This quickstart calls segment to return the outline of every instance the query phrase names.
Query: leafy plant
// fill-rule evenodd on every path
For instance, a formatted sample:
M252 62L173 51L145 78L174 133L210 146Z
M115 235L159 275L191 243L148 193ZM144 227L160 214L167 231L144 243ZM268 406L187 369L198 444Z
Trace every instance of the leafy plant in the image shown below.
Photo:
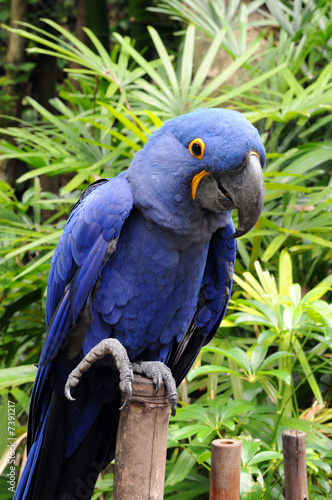
M301 296L301 286L292 282L292 263L288 251L282 250L279 263L279 287L269 271L263 271L259 263L255 264L258 279L248 272L244 273L243 279L235 275L235 281L242 291L236 292L229 307L232 311L212 344L204 347L200 365L193 368L187 378L188 394L194 395L204 387L209 389L193 404L185 404L171 421L169 446L175 455L179 449L183 450L173 465L167 479L167 484L180 484L196 463L208 471L210 466L210 443L215 437L240 438L242 443L241 499L251 494L255 498L281 498L282 452L281 436L284 429L291 428L307 432L308 454L308 463L312 492L327 492L326 475L332 471L328 456L323 450L329 441L324 435L328 432L331 409L327 408L323 393L326 378L331 381L332 374L329 364L329 358L332 346L332 306L320 298L330 291L332 278L328 277L310 291ZM225 338L222 332L231 325L247 329L251 324L255 325L256 340L245 336ZM312 397L307 395L306 403L313 406L305 410L301 405L301 390L304 386L311 391Z
M63 69L72 79L61 83L59 97L51 102L57 113L51 113L30 97L26 101L29 111L22 120L0 131L12 140L0 143L0 153L4 159L20 158L27 170L18 178L19 194L5 182L0 183L0 326L0 385L2 400L12 396L18 403L17 423L20 437L24 436L29 393L44 333L44 296L50 259L70 208L86 185L97 178L115 175L127 167L133 156L165 119L206 106L230 106L244 113L259 129L268 151L268 162L265 168L266 196L264 211L254 230L238 241L239 251L229 312L212 344L204 348L180 390L182 405L170 423L165 498L187 499L207 497L209 488L210 444L214 437L240 438L242 446L241 498L283 499L282 430L291 428L306 431L310 496L314 499L329 498L331 491L331 368L332 326L330 298L331 278L329 267L331 256L331 180L329 175L332 147L330 138L332 126L331 102L332 90L330 3L325 0L285 1L267 2L269 13L260 0L245 5L238 1L171 2L165 0L159 9L188 24L181 34L178 54L172 54L153 26L148 30L157 58L152 60L140 53L129 38L115 33L113 49L108 53L91 31L86 30L92 49L88 48L61 26L46 20L56 35L27 24L15 31L37 45L29 49L31 54L48 54L80 67ZM70 178L57 193L43 192L39 176L55 177L68 174ZM112 474L108 469L98 483L93 498L111 498ZM197 38L203 30L210 38L207 52L194 68ZM214 71L219 52L230 54L232 61L227 69ZM249 42L250 28L265 28L253 42ZM251 15L258 8L262 18L253 20Z
M287 251L283 250L280 255L279 268L279 290L274 279L268 271L263 272L259 264L255 266L259 279L259 283L251 273L244 273L245 282L236 275L234 279L251 298L237 299L234 305L239 311L231 316L235 320L233 325L250 324L254 321L256 325L262 325L261 330L257 338L257 347L261 346L260 354L264 352L263 346L268 347L275 341L278 346L278 353L271 354L278 360L279 370L286 371L293 380L293 371L296 367L301 373L301 385L305 380L309 385L314 396L319 404L323 404L323 397L313 369L310 365L304 349L307 342L310 344L311 339L322 342L315 345L320 347L320 360L321 364L316 367L315 372L326 364L322 355L332 347L332 319L331 308L329 304L319 299L328 292L332 280L328 277L301 298L301 287L297 284L293 284L292 277L292 266L290 256ZM278 407L287 417L298 413L298 407L297 402L293 400L296 387L287 384L288 378L281 376L275 402L279 400ZM284 351L295 355L295 360L280 355ZM260 364L261 359L257 356ZM256 352L254 348L252 354Z
M265 2L261 0L256 0L251 2L247 5L238 0L232 0L227 3L221 0L213 2L209 0L189 0L184 4L178 0L165 0L156 7L150 7L149 10L165 14L175 20L179 21L183 21L187 24L194 24L200 31L213 40L222 27L226 33L223 43L227 51L234 56L238 56L246 51L248 44L248 31L253 28L259 28L269 26L275 26L276 22L267 12L260 9ZM258 11L262 17L258 19L249 18Z

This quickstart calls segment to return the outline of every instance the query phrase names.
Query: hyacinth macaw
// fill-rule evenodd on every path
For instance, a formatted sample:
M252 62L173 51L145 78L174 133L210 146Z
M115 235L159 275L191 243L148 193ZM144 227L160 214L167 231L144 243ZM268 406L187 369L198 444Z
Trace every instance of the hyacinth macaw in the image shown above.
M218 109L202 109L168 121L150 137L143 149L136 154L127 171L114 178L99 180L88 187L72 210L53 257L48 281L46 311L47 333L32 394L28 426L28 459L14 498L39 500L90 498L99 472L113 459L121 399L119 385L126 392L126 405L131 395L132 370L149 375L158 388L162 378L166 383L173 411L176 406L176 387L185 376L202 347L213 338L225 313L230 295L236 250L236 239L251 229L261 213L264 196L263 168L267 157L257 130L237 111ZM101 356L94 350L102 339L115 339L109 354ZM237 209L239 222L236 232L231 217L232 209Z

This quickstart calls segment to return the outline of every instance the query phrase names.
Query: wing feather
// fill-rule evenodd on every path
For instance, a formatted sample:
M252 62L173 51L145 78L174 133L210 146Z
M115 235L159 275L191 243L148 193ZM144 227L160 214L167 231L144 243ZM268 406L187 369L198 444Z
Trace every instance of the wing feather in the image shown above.
M179 343L174 345L168 360L167 364L171 369L177 385L182 381L196 358L201 348L209 342L215 334L225 314L231 293L232 284L233 270L236 254L236 240L229 238L235 231L233 223L231 223L224 228L219 230L212 236L202 283L194 315Z
M132 208L133 204L132 194L128 183L123 176L111 179L104 179L90 185L73 208L52 259L47 291L46 312L48 331L41 358L41 364L49 363L56 355L68 331L69 327L74 325L79 315L88 302L94 287L107 259L115 249L122 227ZM61 324L54 328L54 317L57 313L58 306L63 300L70 303L70 311L66 307L66 316L62 318Z

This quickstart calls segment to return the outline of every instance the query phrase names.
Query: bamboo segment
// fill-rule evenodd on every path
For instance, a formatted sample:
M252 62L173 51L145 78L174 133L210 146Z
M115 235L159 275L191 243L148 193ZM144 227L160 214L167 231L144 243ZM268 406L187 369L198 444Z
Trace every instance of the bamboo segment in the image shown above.
M152 381L134 374L133 390L131 402L128 407L124 408L121 412L116 445L113 500L163 500L166 459L167 436L170 411L170 404L163 384L156 396Z
M305 433L301 431L288 430L283 432L282 436L283 444L284 465L285 483L285 496L286 500L308 500L308 491L307 476L306 461L305 438Z
M241 441L229 439L218 439L211 442L211 462L210 485L210 500L239 500L240 496L240 482L241 460Z

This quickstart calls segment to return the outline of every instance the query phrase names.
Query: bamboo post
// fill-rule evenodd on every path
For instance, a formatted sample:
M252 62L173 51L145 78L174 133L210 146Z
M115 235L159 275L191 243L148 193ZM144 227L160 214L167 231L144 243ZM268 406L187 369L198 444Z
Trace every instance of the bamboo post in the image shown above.
M210 484L210 500L239 500L240 496L240 482L241 460L241 441L230 439L218 439L211 442L211 461Z
M115 457L113 500L163 500L166 459L167 436L170 411L170 404L163 384L156 396L152 381L134 374L132 399L130 405L121 411L117 439Z
M284 465L285 487L285 496L286 500L308 500L308 491L307 476L306 461L305 438L305 433L301 431L288 430L283 432L282 436L283 446Z

